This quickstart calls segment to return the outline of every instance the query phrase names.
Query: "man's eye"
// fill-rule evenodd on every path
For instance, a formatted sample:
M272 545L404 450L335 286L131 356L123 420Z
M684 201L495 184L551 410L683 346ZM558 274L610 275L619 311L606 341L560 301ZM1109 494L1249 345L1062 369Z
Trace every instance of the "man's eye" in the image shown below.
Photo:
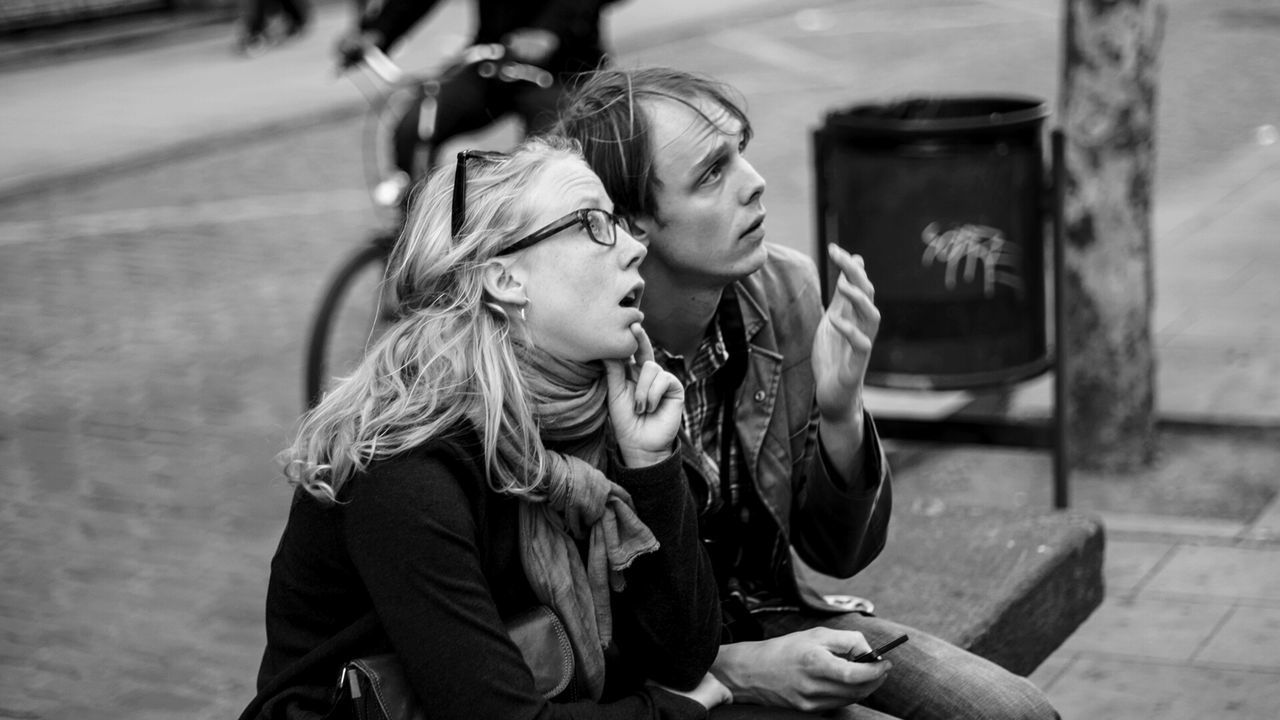
M713 183L719 179L722 173L722 165L718 163L711 167L704 175L702 179L703 184Z

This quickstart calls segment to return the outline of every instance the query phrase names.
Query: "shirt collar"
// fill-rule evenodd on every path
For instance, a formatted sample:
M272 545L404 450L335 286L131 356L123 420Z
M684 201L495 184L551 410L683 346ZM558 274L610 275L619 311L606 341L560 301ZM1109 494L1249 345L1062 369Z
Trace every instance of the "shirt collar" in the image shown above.
M682 379L687 384L711 373L698 371L709 366L712 372L724 364L729 354L728 348L733 342L733 335L741 333L738 339L749 341L768 323L768 316L756 298L752 296L740 282L736 281L725 288L710 328L700 344L689 372L685 371L684 357L670 354L665 348L655 348L655 360ZM732 313L726 313L726 306L730 303L736 303L739 309L740 325ZM725 323L727 318L733 318L734 322Z

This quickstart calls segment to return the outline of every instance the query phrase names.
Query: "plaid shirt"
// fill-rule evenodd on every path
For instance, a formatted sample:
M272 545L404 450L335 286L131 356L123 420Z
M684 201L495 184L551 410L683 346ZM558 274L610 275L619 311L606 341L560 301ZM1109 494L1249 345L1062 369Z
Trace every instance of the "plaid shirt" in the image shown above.
M703 482L703 487L695 489L695 497L699 496L698 489L705 490L702 514L715 514L727 505L733 507L740 504L741 496L739 461L740 452L736 438L728 438L728 448L721 448L725 393L716 375L730 359L729 345L726 341L727 334L735 333L742 338L744 331L736 313L723 312L727 303L737 303L736 294L730 288L725 292L712 323L690 362L686 363L683 356L673 355L662 348L655 349L655 360L679 379L685 388L685 400L680 439L695 452L697 473ZM728 451L729 467L723 478L720 471L722 453Z
M704 482L705 502L701 510L702 514L713 513L722 507L724 500L721 484L713 481L719 478L721 424L723 415L723 400L720 389L715 381L715 373L728 361L728 351L723 340L723 335L718 320L712 326L687 365L682 355L673 355L660 348L655 350L655 359L680 380L685 389L685 401L680 432L681 441L694 450L698 474ZM731 462L729 484L731 491L730 503L734 501L732 488L735 488L733 466L737 463ZM736 454L736 442L729 449L732 459Z

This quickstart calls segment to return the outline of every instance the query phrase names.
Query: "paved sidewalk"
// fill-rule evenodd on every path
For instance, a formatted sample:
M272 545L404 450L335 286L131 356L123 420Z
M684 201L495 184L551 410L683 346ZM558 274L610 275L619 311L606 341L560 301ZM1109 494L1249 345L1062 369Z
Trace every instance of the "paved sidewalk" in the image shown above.
M0 547L0 719L90 715L100 697L108 717L221 717L237 708L246 692L246 648L260 647L260 614L258 570L270 550L276 512L253 493L285 428L278 409L296 404L295 389L261 376L311 296L301 281L262 289L245 280L264 264L295 261L299 277L318 277L343 245L322 237L307 256L238 230L256 222L270 239L321 217L350 237L367 219L348 217L367 204L359 189L309 184L307 158L292 161L289 185L160 205L148 197L166 182L161 164L212 174L255 161L245 143L275 133L297 135L316 155L335 152L328 126L355 118L365 101L327 66L329 44L346 22L346 5L325 5L307 36L251 61L232 56L229 26L185 31L181 40L0 72L0 300L0 378L7 383L0 428L0 524L6 536ZM1078 507L1101 513L1108 527L1108 601L1034 676L1067 718L1274 718L1280 716L1280 452L1280 281L1280 243L1280 147L1264 128L1280 124L1277 101L1253 138L1207 158L1183 152L1182 171L1158 187L1154 220L1159 414L1227 431L1169 436L1159 466L1140 478L1078 477ZM825 109L853 100L975 81L985 88L1053 95L1055 74L1042 49L1055 46L1058 0L976 0L968 3L631 0L614 9L610 26L622 61L684 64L722 76L747 93L758 132L751 157L769 179L770 237L810 252L810 171L800 148ZM903 447L896 479L901 503L979 502L1048 506L1048 459L1034 452ZM1182 90L1170 113L1221 113L1192 99L1211 81L1195 74L1217 57L1176 43L1208 26L1187 21L1171 30L1165 88ZM430 66L461 42L466 14L455 0L399 56L407 67ZM964 393L928 397L878 392L872 408L936 413L968 401ZM97 184L139 193L136 208L105 211L92 206ZM1048 380L1042 378L1017 395L1014 410L1036 414L1048 407ZM262 347L243 347L238 324L249 322L234 295L253 296ZM214 363L173 353L202 343L234 349ZM198 274L189 269L192 240L208 246L213 261ZM142 252L117 236L143 228L155 235ZM1280 57L1274 41L1257 32L1258 58ZM18 362L54 366L53 379ZM158 368L157 377L134 377L133 367ZM86 205L60 204L72 194ZM243 478L220 487L208 480Z

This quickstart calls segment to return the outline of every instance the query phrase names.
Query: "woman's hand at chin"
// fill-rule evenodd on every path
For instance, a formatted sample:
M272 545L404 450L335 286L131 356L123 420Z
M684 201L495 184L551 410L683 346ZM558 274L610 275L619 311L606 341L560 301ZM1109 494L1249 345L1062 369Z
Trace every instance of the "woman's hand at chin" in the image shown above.
M605 360L608 388L608 408L623 463L629 467L641 467L654 464L667 458L672 451L672 445L679 428L683 410L684 388L678 379L655 362L653 346L638 322L630 326L637 339L638 347L633 360Z

